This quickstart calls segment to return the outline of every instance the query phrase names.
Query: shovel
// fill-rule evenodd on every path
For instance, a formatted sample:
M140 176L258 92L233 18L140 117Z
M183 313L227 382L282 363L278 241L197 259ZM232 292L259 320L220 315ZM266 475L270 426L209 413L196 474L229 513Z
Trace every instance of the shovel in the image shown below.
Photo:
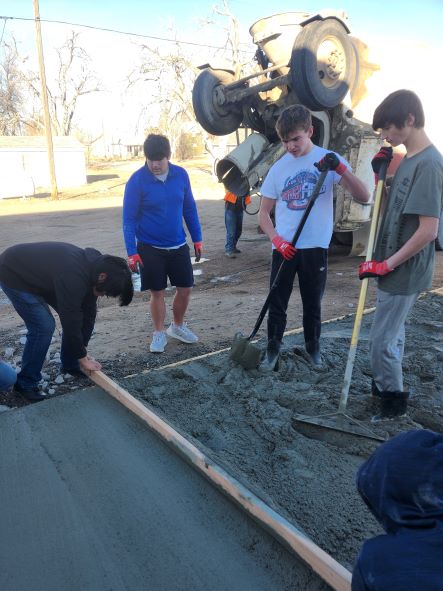
M258 331L262 323L268 309L272 295L278 284L279 279L286 260L284 259L279 268L255 325L250 335L246 337L240 333L236 334L230 350L230 358L240 364L246 370L257 368L260 362L261 354L261 349L251 342ZM322 170L309 201L291 242L294 247L296 244L314 204L319 195L327 174L330 168L322 169Z

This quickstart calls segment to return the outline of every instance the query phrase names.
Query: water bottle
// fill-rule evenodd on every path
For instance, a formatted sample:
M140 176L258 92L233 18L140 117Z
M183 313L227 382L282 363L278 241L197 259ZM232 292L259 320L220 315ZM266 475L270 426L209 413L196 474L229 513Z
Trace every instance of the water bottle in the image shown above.
M141 279L140 266L137 262L137 272L133 272L132 275L132 280L134 291L136 291L140 292L141 290Z

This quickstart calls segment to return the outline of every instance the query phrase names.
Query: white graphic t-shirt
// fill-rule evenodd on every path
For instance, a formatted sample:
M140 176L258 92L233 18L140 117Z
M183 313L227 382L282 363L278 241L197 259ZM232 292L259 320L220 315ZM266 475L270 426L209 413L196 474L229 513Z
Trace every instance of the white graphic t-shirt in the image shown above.
M314 145L309 153L297 158L287 153L271 167L261 187L261 194L265 197L277 200L275 211L276 232L286 240L291 242L320 174L314 163L318 161L331 151ZM331 170L327 175L319 195L311 211L300 236L295 246L299 248L329 247L333 229L333 185L340 182L341 176ZM338 158L349 168L347 161L337 154Z

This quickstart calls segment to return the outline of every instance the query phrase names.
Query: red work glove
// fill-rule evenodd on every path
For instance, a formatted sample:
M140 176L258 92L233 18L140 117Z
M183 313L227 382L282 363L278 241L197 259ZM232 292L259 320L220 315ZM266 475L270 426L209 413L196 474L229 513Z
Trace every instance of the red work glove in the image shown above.
M372 260L360 263L359 268L359 278L360 280L371 277L376 277L383 276L391 272L394 269L390 269L388 265L386 260L382 262Z
M195 242L194 245L195 258L195 262L199 262L201 258L202 252L202 248L203 244L200 240L200 242Z
M289 242L285 240L280 236L276 235L272 240L272 242L278 251L283 257L285 260L289 260L293 258L297 251L295 247Z
M323 157L318 163L314 163L314 166L321 172L328 170L333 170L341 176L346 172L347 168L345 164L341 162L336 154L332 152L330 152Z
M127 262L129 267L131 271L135 273L139 273L139 267L143 267L143 263L141 258L139 254L133 254L135 255L128 256Z
M381 148L377 154L374 157L371 162L372 168L375 174L375 182L377 185L379 178L379 173L382 163L387 162L388 166L393 157L393 151L392 147L385 146Z

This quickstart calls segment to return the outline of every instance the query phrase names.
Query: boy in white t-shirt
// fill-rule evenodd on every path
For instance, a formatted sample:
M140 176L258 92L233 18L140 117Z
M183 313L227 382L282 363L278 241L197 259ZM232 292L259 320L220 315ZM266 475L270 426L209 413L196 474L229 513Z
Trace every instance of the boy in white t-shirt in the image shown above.
M277 364L282 338L286 327L287 309L296 273L298 278L303 307L303 325L306 349L314 364L321 364L319 340L321 329L321 301L325 288L327 273L327 252L333 232L333 185L339 183L359 202L369 202L370 194L366 186L351 171L347 162L341 157L313 144L311 140L313 129L311 112L302 105L292 105L281 112L276 124L276 130L286 150L286 154L271 167L261 188L262 200L259 215L260 226L272 241L273 247L270 283L272 283L283 260L286 262L270 302L268 317L268 344L266 357L260 367L264 370L273 370ZM299 239L294 247L291 242L320 174L316 166L326 155L331 172L327 175L319 196L310 213ZM275 228L271 220L270 214L275 205Z

